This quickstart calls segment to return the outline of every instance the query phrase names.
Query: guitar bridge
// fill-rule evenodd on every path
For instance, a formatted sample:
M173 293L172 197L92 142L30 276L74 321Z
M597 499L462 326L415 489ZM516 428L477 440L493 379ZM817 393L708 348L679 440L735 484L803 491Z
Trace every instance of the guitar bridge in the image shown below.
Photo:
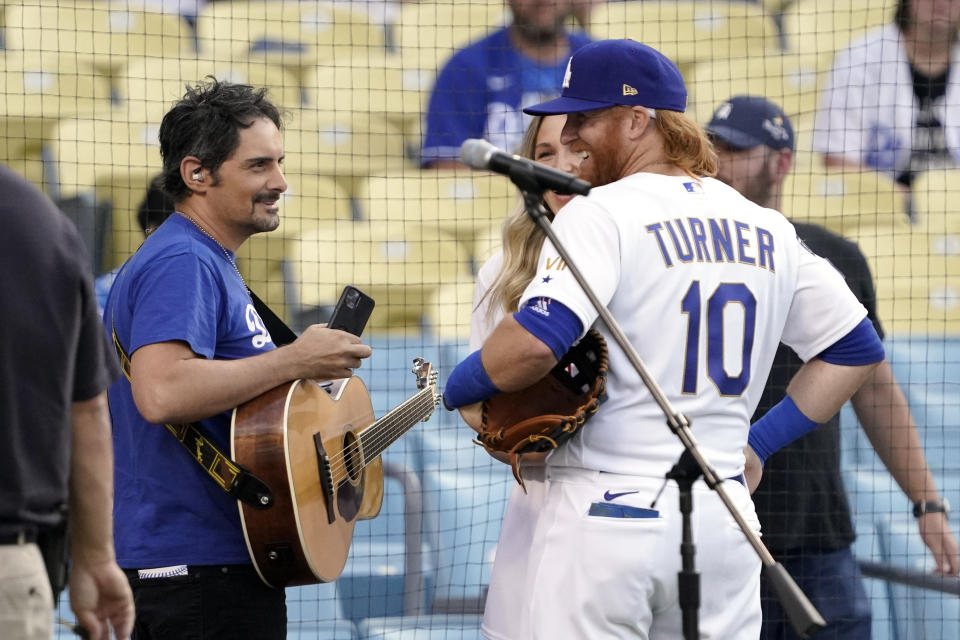
M329 524L335 523L336 517L334 509L334 486L329 459L323 447L321 433L317 432L313 436L317 458L319 481L325 497L326 508Z

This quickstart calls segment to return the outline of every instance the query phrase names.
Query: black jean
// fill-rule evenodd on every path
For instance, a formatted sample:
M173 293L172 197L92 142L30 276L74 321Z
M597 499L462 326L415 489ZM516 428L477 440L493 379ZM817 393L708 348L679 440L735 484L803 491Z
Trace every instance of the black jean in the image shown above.
M165 578L140 579L136 570L127 570L126 574L133 590L136 613L133 640L282 640L286 638L286 615L285 590L269 588L258 577L252 565L230 565L226 566L189 566L188 575Z

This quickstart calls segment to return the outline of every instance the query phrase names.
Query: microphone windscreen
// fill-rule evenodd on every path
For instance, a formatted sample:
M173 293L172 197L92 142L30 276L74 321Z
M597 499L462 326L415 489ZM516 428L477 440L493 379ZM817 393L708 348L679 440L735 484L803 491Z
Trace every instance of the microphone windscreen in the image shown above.
M489 168L489 163L492 153L498 149L484 139L468 139L462 143L460 150L460 161L471 168L484 170Z

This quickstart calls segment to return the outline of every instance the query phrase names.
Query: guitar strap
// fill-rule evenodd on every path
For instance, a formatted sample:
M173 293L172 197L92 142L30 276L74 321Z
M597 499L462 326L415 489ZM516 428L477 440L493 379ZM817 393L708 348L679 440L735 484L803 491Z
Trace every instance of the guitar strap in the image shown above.
M267 484L258 478L242 465L234 461L217 447L201 430L198 423L168 424L164 425L222 490L232 497L255 509L266 509L273 505L274 501L273 493ZM255 308L275 343L279 347L294 341L297 336L253 291L247 288ZM111 330L112 338L123 372L127 379L131 381L129 356L122 346L111 321Z

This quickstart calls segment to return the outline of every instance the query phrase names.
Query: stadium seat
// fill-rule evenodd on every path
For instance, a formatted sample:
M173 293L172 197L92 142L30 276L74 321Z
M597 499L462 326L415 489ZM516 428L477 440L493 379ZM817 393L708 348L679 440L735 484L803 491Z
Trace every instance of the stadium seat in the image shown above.
M337 221L323 224L295 240L289 257L290 271L296 291L296 301L301 307L334 304L344 284L353 284L373 297L377 303L367 327L381 329L419 327L424 314L424 306L430 295L440 284L453 280L468 267L459 260L454 244L434 228L408 223L374 223L367 221Z
M913 230L905 233L898 229L860 229L853 230L852 236L868 259L876 282L878 309L882 322L889 332L936 336L960 333L960 241L954 236Z
M135 213L145 194L150 181L162 169L158 138L159 125L139 122L128 122L117 113L116 117L92 118L68 118L60 122L50 146L53 170L57 177L61 198L81 193L95 193L97 199L110 201L113 206L113 227L107 252L109 269L119 265L143 242L143 234L136 220Z
M192 59L162 58L148 58L132 62L124 71L118 82L117 95L128 118L134 121L153 122L159 123L171 106L184 95L186 85L193 85L211 75L217 79L269 88L269 97L279 106L285 108L298 108L301 103L299 80L281 67L258 61L243 60L222 62Z
M293 72L301 79L307 70L318 62L351 52L375 52L383 49L386 43L382 27L370 24L362 13L325 3L284 0L279 1L261 0L250 2L209 3L200 11L196 22L199 57L217 60L262 59L281 65Z
M430 69L439 69L453 53L470 43L509 23L509 12L501 2L423 2L419 3L404 3L394 26L395 39L400 55L415 68Z
M896 612L891 599L890 584L884 580L869 578L863 578L864 590L871 605L872 624L871 635L872 640L897 640L896 625ZM853 546L854 555L858 561L865 561L877 563L885 562L884 549L878 528L872 519L854 520L856 539Z
M960 236L960 169L945 169L925 172L916 177L911 188L913 211L918 228L930 232L936 232Z
M472 300L476 287L475 277L470 276L461 276L456 282L446 283L439 287L427 306L427 329L441 340L448 340L468 342L470 331L471 315L473 308Z
M237 252L237 265L248 285L282 318L290 322L293 318L293 310L288 303L289 284L284 272L284 265L292 246L292 242L321 223L336 220L350 220L352 216L350 199L339 184L330 178L315 176L292 163L285 162L283 167L288 186L280 201L280 226L272 232L254 235L245 242Z
M23 175L38 186L49 186L51 195L57 197L56 184L45 184L42 154L44 145L53 138L59 120L77 115L90 115L110 109L110 89L108 81L83 68L76 56L51 52L6 51L0 51L0 101L0 162ZM48 175L45 182L52 182Z
M813 114L817 106L818 92L824 70L819 65L819 57L812 55L771 54L733 60L719 60L698 62L685 78L690 96L687 111L698 123L705 124L709 121L715 109L724 101L734 96L744 94L762 96L778 104L792 121L803 115Z
M320 63L304 83L308 104L337 112L361 112L385 118L389 124L403 133L406 143L419 149L421 134L421 121L436 74L435 67L419 68L413 66L399 54L372 53L364 55Z
M766 55L780 50L777 25L758 3L734 0L726 2L700 2L696 0L680 0L668 2L656 2L640 0L629 0L625 2L610 2L598 4L591 14L589 32L596 39L631 38L656 48L676 63L685 77L695 63L732 60Z
M358 626L360 640L480 640L481 615L434 614L434 615L375 618L363 620Z
M462 426L458 446L453 450L441 446L435 450L439 456L437 461L426 465L423 474L425 502L425 523L428 528L428 539L435 552L436 581L430 611L434 613L481 613L498 540L503 515L514 480L507 466L493 460L482 448L470 443L468 427Z
M356 196L361 184L370 176L382 176L412 165L406 157L403 133L391 125L384 117L362 112L302 109L293 112L286 126L284 141L287 162L299 166L302 172L310 172L336 179L352 197Z
M892 21L896 3L889 0L834 0L828 3L817 0L797 0L788 6L782 14L781 21L788 51L825 56L829 61L836 52L845 48L854 37L869 29Z
M933 591L893 582L890 586L892 602L896 611L897 629L901 638L913 638L928 640L955 637L960 626L960 599L955 595ZM886 538L889 562L892 566L910 568L922 573L931 573L934 568L933 558L920 537L915 519L908 512L890 519L881 531Z
M496 174L459 170L444 171L428 170L414 170L401 173L394 173L381 177L372 177L364 183L359 198L362 214L371 221L417 222L429 226L433 226L457 240L464 259L472 262L476 269L475 240L493 228L499 228L504 217L520 203L516 189L508 179Z
M341 603L340 587L337 582L333 582L290 588L286 588L287 620L287 636L288 640L323 638L333 640L354 640L359 637L354 623L344 618Z
M7 5L5 17L5 44L8 49L28 51L56 51L74 54L81 60L89 63L95 71L114 81L133 57L155 57L188 58L195 56L192 30L187 22L177 14L165 13L149 4L117 3L101 0L78 0L64 3L20 3Z
M909 224L905 198L893 180L878 172L835 169L804 171L797 167L786 178L783 185L782 212L791 220L819 224L841 235L848 235L855 230L866 228L902 230Z

